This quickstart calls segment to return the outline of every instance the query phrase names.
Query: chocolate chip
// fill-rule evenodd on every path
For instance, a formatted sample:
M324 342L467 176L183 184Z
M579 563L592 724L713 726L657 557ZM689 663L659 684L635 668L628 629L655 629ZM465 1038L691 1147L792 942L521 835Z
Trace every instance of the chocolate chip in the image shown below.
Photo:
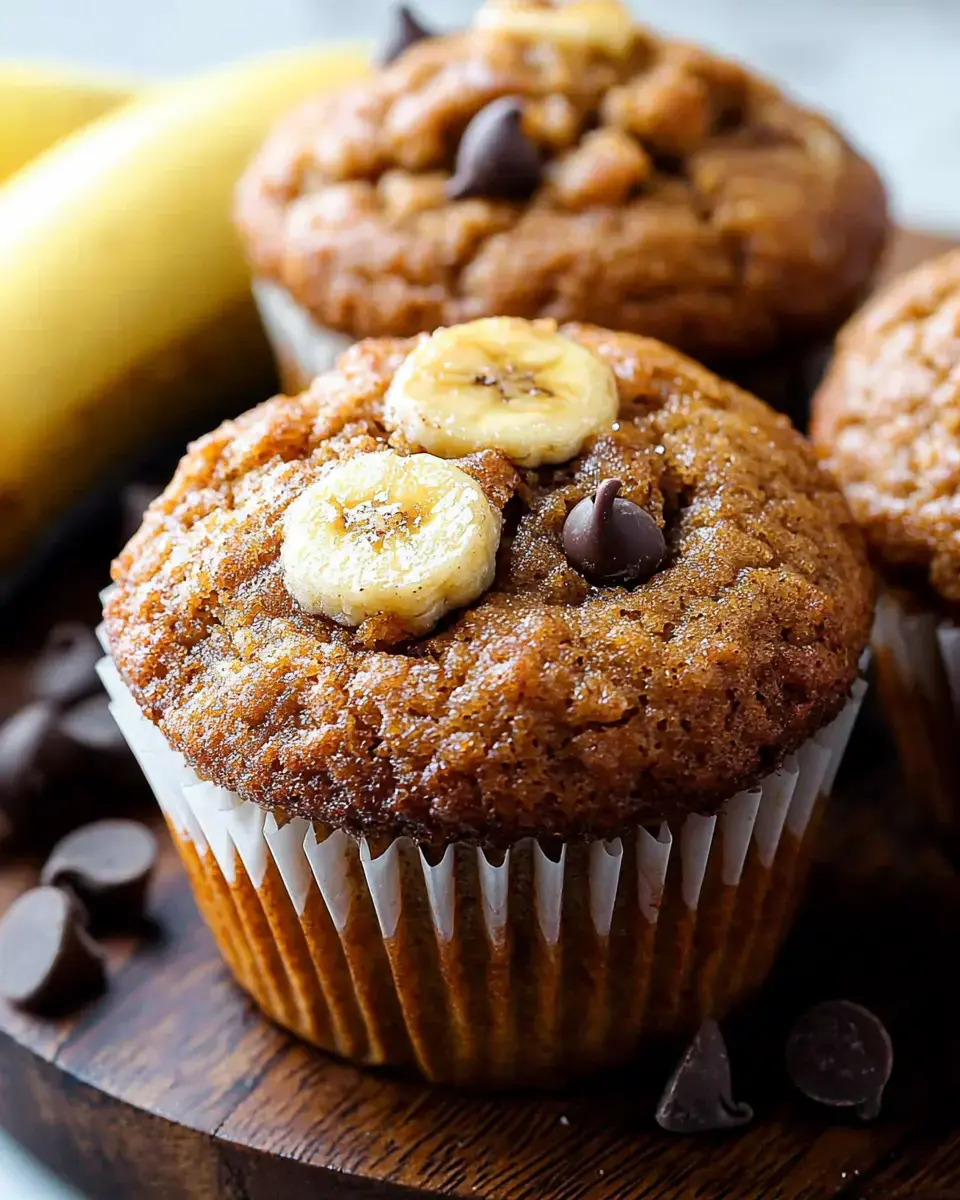
M379 54L380 65L387 66L398 58L411 46L434 35L419 19L408 5L398 5L391 8L391 26Z
M131 482L122 489L120 496L122 535L126 543L139 529L142 523L144 514L149 505L163 490L155 485L141 482Z
M465 129L459 144L454 175L447 183L446 192L449 199L461 199L478 196L526 199L539 187L542 170L540 154L535 144L524 132L522 126L522 103L514 97L502 97L488 104L476 114Z
M665 553L665 538L653 517L641 507L617 496L622 485L620 480L606 479L599 485L595 498L584 498L569 512L563 527L563 547L569 563L593 583L628 586L645 581L660 567Z
M68 887L84 902L96 927L130 927L143 919L147 889L155 864L158 850L156 837L148 827L138 822L120 819L106 819L89 824L71 832L54 847L41 873L41 883Z
M0 922L0 995L17 1006L39 1013L60 1012L102 990L105 982L105 963L102 951L85 931L83 910L75 899L58 888L44 886L30 890L14 901Z
M0 806L5 814L8 836L15 830L29 802L39 794L47 778L48 761L45 752L50 744L56 717L55 708L47 702L36 701L15 712L0 728Z
M695 1133L729 1129L748 1124L753 1118L752 1109L747 1105L733 1101L729 1059L722 1035L716 1022L711 1020L704 1023L683 1056L665 1088L655 1114L657 1123L666 1131L678 1133Z
M846 1000L833 1000L816 1005L799 1019L789 1035L786 1053L787 1072L794 1085L811 1100L833 1107L852 1107L863 1120L878 1116L884 1089L892 1071L893 1049L889 1034L881 1021L866 1008Z
M97 694L79 702L62 714L57 725L58 733L73 746L99 754L127 756L129 752L125 741L110 711L108 696Z
M100 686L95 667L104 654L91 627L75 622L64 622L52 628L28 678L27 686L33 697L65 706L98 690Z

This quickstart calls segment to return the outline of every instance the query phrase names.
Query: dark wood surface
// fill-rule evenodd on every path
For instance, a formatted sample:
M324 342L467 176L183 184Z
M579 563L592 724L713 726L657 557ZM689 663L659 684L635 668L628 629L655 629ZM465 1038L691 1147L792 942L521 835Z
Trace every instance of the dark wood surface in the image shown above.
M43 1022L0 1006L0 1121L39 1156L98 1200L303 1200L307 1198L445 1196L515 1200L746 1200L960 1198L960 1021L957 1004L960 891L952 850L916 823L883 726L868 709L842 773L807 902L775 974L756 1003L727 1022L738 1097L753 1103L758 1120L741 1134L690 1139L664 1135L651 1116L675 1048L555 1095L478 1096L426 1086L412 1079L360 1071L301 1045L263 1019L231 982L196 911L185 878L167 842L152 895L153 924L142 936L109 943L111 989L67 1021ZM789 1089L781 1067L786 1030L806 1004L841 994L869 1005L889 1023L897 1058L882 1117L868 1127L809 1105ZM7 620L6 651L0 655L0 716L16 704L19 664L52 615L67 611L93 619L106 561L86 551L59 563ZM21 857L0 862L0 909L36 879L37 863ZM894 249L897 265L923 257L948 243L913 235ZM130 794L131 808L147 803L143 793Z

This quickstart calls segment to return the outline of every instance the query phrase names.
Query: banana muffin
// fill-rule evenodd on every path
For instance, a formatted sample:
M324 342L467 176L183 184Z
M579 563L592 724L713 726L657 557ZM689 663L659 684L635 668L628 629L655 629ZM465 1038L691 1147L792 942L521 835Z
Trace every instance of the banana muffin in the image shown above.
M112 661L103 665L116 716L158 794L203 910L236 977L273 1018L316 1044L365 1063L415 1064L428 1078L480 1085L543 1084L618 1061L650 1034L688 1030L747 996L765 977L801 889L810 839L861 698L858 664L872 621L872 575L843 497L786 418L661 343L597 328L489 317L414 338L363 341L296 398L277 397L195 443L115 565L104 621Z
M862 296L883 248L887 227L884 191L875 173L826 119L800 107L740 65L640 28L619 0L486 0L467 31L431 38L408 18L384 65L358 86L309 102L280 123L240 183L234 209L286 390L298 391L354 338L409 335L484 316L511 315L591 322L659 338L786 403L804 362L831 338Z
M937 825L955 824L960 813L960 512L960 250L920 265L877 294L840 335L834 364L814 400L813 433L820 453L843 487L883 583L874 634L875 658L881 694L908 775Z

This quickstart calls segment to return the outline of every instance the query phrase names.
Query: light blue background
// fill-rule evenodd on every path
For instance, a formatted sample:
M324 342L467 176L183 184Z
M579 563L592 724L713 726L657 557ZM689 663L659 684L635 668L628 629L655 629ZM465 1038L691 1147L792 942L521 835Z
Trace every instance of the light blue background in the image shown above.
M745 59L783 82L792 91L833 115L882 168L890 184L898 216L905 222L946 230L960 227L960 2L950 0L644 0L633 5L644 20L679 35L700 40ZM218 63L327 37L376 38L385 23L386 0L124 0L0 0L0 57L67 61L160 77L185 74ZM76 1195L50 1180L0 1134L0 1199L5 1200L65 1200ZM438 27L461 24L475 5L457 0L421 0L418 11Z

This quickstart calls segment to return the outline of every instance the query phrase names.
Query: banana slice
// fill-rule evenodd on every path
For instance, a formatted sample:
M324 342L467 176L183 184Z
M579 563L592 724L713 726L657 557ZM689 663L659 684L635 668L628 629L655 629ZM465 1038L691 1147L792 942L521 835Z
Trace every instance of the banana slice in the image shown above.
M587 440L617 420L618 394L613 371L603 360L557 331L555 322L505 318L489 318L439 329L412 351L395 375L385 398L384 420L389 428L401 431L411 443L443 458L455 458L483 449L498 449L515 463L527 467L564 462L576 456Z
M545 39L568 45L582 45L620 58L628 53L636 37L636 29L630 13L619 0L499 0L488 0L476 14L474 25L481 30L539 40Z
M395 615L413 634L427 633L447 611L466 605L486 590L493 581L502 520L476 481L453 464L426 454L403 456L388 450L357 456L336 464L292 503L286 513L280 559L286 588L305 609L352 627L374 615Z

